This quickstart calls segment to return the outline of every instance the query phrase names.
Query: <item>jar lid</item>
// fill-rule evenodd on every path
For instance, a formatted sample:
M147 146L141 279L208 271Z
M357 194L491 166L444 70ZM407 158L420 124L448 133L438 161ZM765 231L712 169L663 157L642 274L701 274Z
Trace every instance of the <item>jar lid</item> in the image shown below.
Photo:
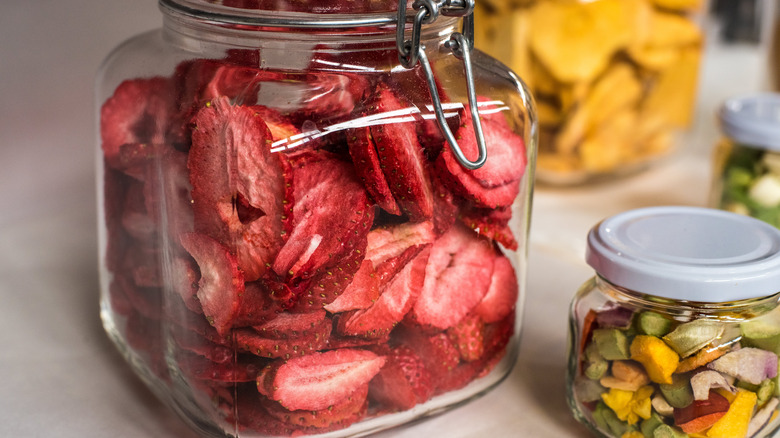
M780 151L780 93L763 93L755 95L730 99L724 102L719 111L720 122L723 133L737 142L745 145L765 148Z
M670 299L711 303L718 303L770 296L780 291L780 230L758 219L725 211L698 207L663 206L632 210L611 217L599 223L589 232L585 260L601 276L615 285L646 294Z

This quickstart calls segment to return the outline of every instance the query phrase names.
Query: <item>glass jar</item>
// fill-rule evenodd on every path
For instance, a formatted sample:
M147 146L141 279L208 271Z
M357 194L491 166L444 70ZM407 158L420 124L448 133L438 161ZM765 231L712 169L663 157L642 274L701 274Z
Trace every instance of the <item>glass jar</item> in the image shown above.
M690 125L694 108L699 66L703 48L703 33L699 24L703 0L519 0L509 1L490 0L476 4L476 46L505 63L523 77L535 98L540 125L537 176L539 182L552 185L578 185L636 173L672 151L675 132Z
M398 13L392 1L311 6L300 2L160 0L164 27L138 36L119 46L105 61L98 78L101 313L105 329L129 363L155 393L204 436L282 436L333 432L327 436L354 436L397 426L463 403L484 394L508 374L516 359L524 290L527 238L535 157L535 119L530 96L517 76L499 63L469 48L469 7L421 5ZM403 12L415 19L396 37L396 22L407 22Z
M780 231L753 218L714 209L691 207L652 207L625 212L604 220L589 232L586 259L596 274L577 291L570 308L567 380L567 399L575 417L597 435L605 437L769 437L780 425L777 415L780 393L777 376L780 341Z
M714 151L714 164L710 204L714 207L755 217L780 228L780 93L766 93L759 95L740 97L727 100L721 107L718 114L722 136Z

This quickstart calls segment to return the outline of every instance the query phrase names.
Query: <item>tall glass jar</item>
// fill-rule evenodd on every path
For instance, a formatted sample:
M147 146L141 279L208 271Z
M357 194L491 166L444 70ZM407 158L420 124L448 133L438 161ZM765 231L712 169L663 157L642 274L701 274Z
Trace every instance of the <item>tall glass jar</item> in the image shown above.
M589 232L586 258L597 274L580 287L571 304L567 380L567 399L575 417L599 437L685 437L692 436L734 438L771 436L780 426L780 387L778 377L780 342L780 231L754 218L714 209L687 207L654 207L625 212L604 220Z
M723 103L718 113L718 119L722 135L714 150L713 158L714 162L710 204L714 207L758 218L780 229L780 93L765 93L733 98Z
M673 149L675 133L690 124L694 107L700 59L703 51L703 33L699 24L704 0L488 0L477 4L476 12L477 47L500 60L519 73L528 84L536 100L540 127L537 179L540 183L563 186L579 185L637 173L668 154Z
M282 436L334 432L328 436L353 436L397 426L473 399L501 382L515 363L524 291L527 240L535 157L535 117L530 96L518 77L499 63L469 47L469 2L463 7L427 4L399 12L391 1L312 6L299 2L160 0L164 27L126 41L107 58L98 77L101 314L107 333L147 385L204 436ZM406 22L403 11L413 20L397 35L395 22Z

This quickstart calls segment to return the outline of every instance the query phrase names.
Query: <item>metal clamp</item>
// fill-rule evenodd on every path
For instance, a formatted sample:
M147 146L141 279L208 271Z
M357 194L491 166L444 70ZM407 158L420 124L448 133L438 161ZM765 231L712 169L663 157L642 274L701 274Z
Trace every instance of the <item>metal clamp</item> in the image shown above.
M421 63L432 98L434 110L439 128L449 144L458 162L467 169L472 170L482 167L485 163L487 158L486 146L481 123L479 118L471 57L474 39L474 20L473 16L474 0L416 0L412 6L417 12L413 19L412 40L405 40L406 8L406 0L399 0L396 40L400 63L406 68L412 68L419 62ZM478 147L478 158L472 161L465 157L446 121L432 68L425 52L425 48L420 42L422 24L433 23L440 13L446 16L464 16L462 33L453 33L445 45L459 59L463 60L466 78L469 107Z

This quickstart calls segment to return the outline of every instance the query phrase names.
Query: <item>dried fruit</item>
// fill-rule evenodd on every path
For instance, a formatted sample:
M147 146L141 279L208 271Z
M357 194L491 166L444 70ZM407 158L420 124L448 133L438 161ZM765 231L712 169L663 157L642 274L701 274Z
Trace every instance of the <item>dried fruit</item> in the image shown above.
M433 394L433 377L430 372L425 366L423 361L413 350L408 347L401 345L392 349L386 357L386 362L377 376L370 382L369 395L371 399L380 403L391 410L408 410L420 403L427 401Z

